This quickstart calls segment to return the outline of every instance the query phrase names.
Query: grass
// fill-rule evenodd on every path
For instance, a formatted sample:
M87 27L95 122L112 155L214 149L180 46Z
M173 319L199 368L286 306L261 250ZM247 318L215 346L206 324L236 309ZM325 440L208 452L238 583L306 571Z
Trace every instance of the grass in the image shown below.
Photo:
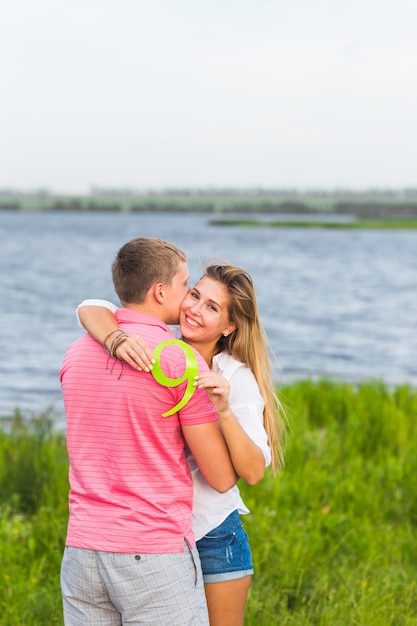
M47 413L27 422L17 410L0 432L0 621L3 626L38 626L62 624L59 578L59 572L67 521L68 468L64 435L55 432L53 415Z
M289 417L290 427L285 469L277 479L269 475L256 487L240 486L244 498L252 513L243 519L251 541L255 570L247 607L246 626L272 626L276 624L296 626L409 626L417 624L417 501L416 476L417 471L416 438L417 391L405 385L391 389L375 380L354 385L323 379L318 381L300 381L281 388L280 393ZM28 423L17 411L0 431L0 623L4 626L38 626L62 624L59 573L67 520L67 464L64 435L55 431L53 416L46 414Z
M269 626L275 624L362 626L406 625L417 624L417 579L416 548L417 496L415 485L417 462L415 453L417 393L406 387L390 391L380 383L365 383L356 387L324 380L317 383L301 382L283 390L284 400L290 408L292 429L285 470L278 480L268 479L253 489L243 488L245 499L254 514L247 519L245 525L252 540L255 563L258 573L254 579L246 623Z

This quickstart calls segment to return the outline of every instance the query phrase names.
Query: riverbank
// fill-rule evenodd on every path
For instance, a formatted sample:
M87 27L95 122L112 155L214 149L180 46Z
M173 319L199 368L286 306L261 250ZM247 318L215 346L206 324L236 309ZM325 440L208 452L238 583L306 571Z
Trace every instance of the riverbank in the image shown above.
M237 220L210 220L209 224L213 226L241 226L255 228L253 227L294 228L333 229L417 229L417 220L402 219L402 220L389 219L383 220L365 220L359 219L351 221L324 221L316 220L306 221L302 220L292 221L288 221L244 220L241 219Z
M258 189L250 190L206 190L172 190L136 193L132 192L95 190L89 194L76 196L53 194L43 190L36 193L0 192L0 210L31 212L47 211L64 212L106 212L113 213L122 212L195 213L220 215L233 213L244 214L288 214L308 216L331 215L349 215L363 219L417 219L417 190L402 190L381 192L375 191L351 192L347 191L333 192L317 191L305 192Z
M269 474L256 487L240 486L244 499L251 511L243 520L252 544L255 573L249 596L246 625L271 626L278 623L283 626L345 626L349 623L365 626L412 626L417 614L417 578L416 549L417 495L415 489L417 458L415 453L417 401L417 390L405 385L390 389L378 380L354 385L322 379L315 382L307 380L281 387L280 393L290 424L285 470L276 479ZM56 432L51 414L39 416L28 423L16 412L6 432L0 429L0 611L2 626L62 624L59 575L67 518L67 465L64 433Z

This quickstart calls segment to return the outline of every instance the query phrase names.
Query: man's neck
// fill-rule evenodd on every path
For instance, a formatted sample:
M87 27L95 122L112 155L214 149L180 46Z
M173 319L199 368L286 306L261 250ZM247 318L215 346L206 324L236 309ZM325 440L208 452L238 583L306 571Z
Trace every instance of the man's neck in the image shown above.
M167 320L166 317L165 312L162 307L145 302L140 304L135 303L131 303L123 306L123 308L152 316L158 319L167 324L172 324L173 322Z

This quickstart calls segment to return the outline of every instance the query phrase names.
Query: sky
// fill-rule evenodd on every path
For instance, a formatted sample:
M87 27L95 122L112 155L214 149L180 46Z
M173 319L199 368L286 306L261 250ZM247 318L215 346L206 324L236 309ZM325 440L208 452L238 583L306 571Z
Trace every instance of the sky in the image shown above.
M5 0L0 9L0 189L27 191L46 189L53 193L83 194L94 188L139 191L172 188L235 188L355 190L417 188L417 1L407 0Z

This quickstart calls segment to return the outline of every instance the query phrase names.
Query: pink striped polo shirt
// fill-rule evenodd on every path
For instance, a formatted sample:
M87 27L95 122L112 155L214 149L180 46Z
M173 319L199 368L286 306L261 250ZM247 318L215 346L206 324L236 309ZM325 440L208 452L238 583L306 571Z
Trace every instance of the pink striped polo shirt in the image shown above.
M161 416L181 401L187 382L174 387L166 387L159 384L150 373L138 372L125 363L108 357L99 343L86 335L73 343L66 352L61 369L61 381L67 420L67 446L70 465L69 517L66 544L75 547L114 552L165 553L182 552L185 538L191 546L195 545L191 521L192 495L192 479L185 456L181 424L190 425L216 421L217 417L204 390L197 390L180 412L167 417ZM152 349L160 343L174 338L168 327L157 318L128 309L118 309L117 314L119 326L129 334L139 334ZM162 371L171 379L182 378L185 370L185 354L179 346L173 345L163 349L161 356ZM196 353L200 372L209 370L202 358Z

